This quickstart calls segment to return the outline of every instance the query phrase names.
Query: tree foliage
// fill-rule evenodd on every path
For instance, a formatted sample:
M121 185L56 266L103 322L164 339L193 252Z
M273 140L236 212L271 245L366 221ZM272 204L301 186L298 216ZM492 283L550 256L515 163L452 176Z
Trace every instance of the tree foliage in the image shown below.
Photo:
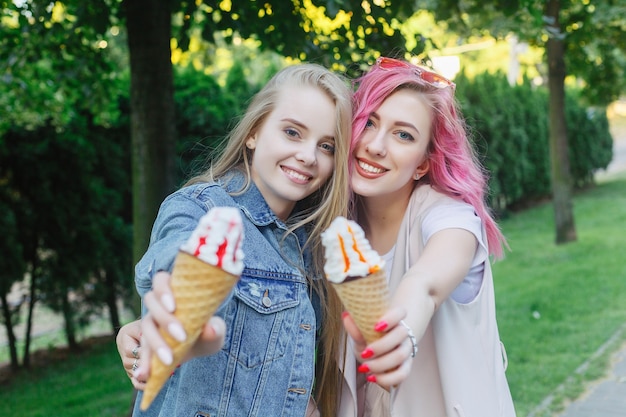
M53 126L64 127L80 109L89 109L98 114L105 114L103 110L113 96L112 79L117 72L115 65L106 55L104 32L111 26L107 16L112 12L104 1L65 3L51 3L47 1L30 0L23 2L3 1L0 30L0 60L3 64L0 75L0 114L0 134L10 126L23 126L31 130L50 122Z
M559 14L560 26L556 31L548 27L550 20L546 15L544 7L546 2L542 0L495 0L491 1L473 0L442 0L429 2L428 5L438 18L449 22L454 31L465 37L476 33L487 34L501 38L513 33L522 41L543 48L550 36L555 36L565 42L564 59L568 75L583 81L583 93L581 98L593 105L605 106L613 101L626 91L626 21L623 17L626 13L626 3L609 0L561 0Z
M261 48L275 51L282 55L302 60L317 61L329 66L335 63L343 65L348 62L366 62L376 58L377 51L405 50L407 42L400 30L401 23L415 12L414 6L410 2L394 1L328 0L324 1L306 0L295 0L287 2L278 0L240 2L211 0L199 2L181 2L182 18L175 34L184 50L188 46L190 29L200 27L204 39L215 42L215 35L224 30L229 40L234 36L259 40ZM424 45L419 42L410 52L420 52Z

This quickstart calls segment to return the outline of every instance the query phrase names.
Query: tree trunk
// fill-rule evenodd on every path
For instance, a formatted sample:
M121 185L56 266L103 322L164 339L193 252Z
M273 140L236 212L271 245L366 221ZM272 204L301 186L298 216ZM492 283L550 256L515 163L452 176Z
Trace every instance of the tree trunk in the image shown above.
M572 182L570 170L568 141L565 114L565 87L564 83L566 72L564 57L565 53L565 33L561 32L559 19L560 5L560 0L549 0L546 5L546 18L549 37L547 44L547 54L549 74L549 134L553 200L556 231L556 243L561 244L577 240L572 203Z
M116 335L121 325L119 312L117 306L117 299L115 293L116 283L116 279L114 279L115 273L111 271L100 271L100 281L106 283L105 288L106 293L105 296L105 302L109 310L110 321L113 331Z
M131 77L130 95L131 105L132 172L133 206L133 262L138 261L147 248L152 225L161 202L174 188L175 128L174 115L173 74L170 45L171 31L171 0L128 0L124 2L130 59Z
M7 295L3 292L0 296L0 305L2 309L2 313L4 320L8 343L10 355L10 365L11 369L15 371L19 368L19 364L17 350L17 342L13 328L13 313L8 303ZM19 307L17 311L19 312Z
M36 250L34 250L31 259L31 270L30 279L29 298L27 320L24 338L23 367L30 368L30 348L34 309L37 297L37 284L39 269L38 263L39 259L36 254Z
M76 329L74 317L74 312L73 307L69 298L69 294L67 291L63 294L62 303L62 314L64 319L64 323L66 338L68 344L68 348L72 351L78 351L78 344L76 336Z

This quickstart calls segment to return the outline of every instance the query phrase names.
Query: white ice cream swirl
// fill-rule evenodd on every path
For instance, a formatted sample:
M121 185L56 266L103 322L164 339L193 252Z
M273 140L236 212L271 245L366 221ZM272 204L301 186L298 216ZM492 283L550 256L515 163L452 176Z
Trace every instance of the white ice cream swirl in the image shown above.
M362 229L356 222L349 220L344 217L336 217L328 229L322 233L321 239L325 250L325 263L324 270L328 280L335 283L341 283L349 277L363 277L384 268L384 261L377 252L373 250Z
M240 275L243 269L243 252L242 248L243 238L243 226L241 216L238 209L233 207L214 207L201 218L196 228L186 243L181 246L181 250L191 254L205 262L221 268L234 275Z

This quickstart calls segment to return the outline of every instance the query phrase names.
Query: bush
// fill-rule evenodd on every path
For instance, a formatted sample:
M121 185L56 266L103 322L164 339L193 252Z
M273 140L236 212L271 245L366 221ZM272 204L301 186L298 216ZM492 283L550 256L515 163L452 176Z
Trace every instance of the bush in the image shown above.
M505 74L499 73L493 74L483 73L471 80L463 75L457 79L458 90L457 96L468 124L472 130L474 143L484 164L490 173L490 204L497 211L502 212L550 197L551 191L548 116L548 93L544 88L535 88L527 78L521 85L509 86ZM570 165L574 185L580 187L592 182L595 171L605 168L612 159L612 138L609 131L606 113L601 109L592 109L583 107L577 91L566 91L566 112L570 150Z

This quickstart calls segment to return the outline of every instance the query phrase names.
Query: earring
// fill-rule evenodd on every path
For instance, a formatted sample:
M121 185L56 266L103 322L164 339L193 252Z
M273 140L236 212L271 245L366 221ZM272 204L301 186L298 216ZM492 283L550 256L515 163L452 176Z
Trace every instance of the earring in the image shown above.
M416 180L416 181L420 179L421 178L420 174L416 173L414 176L414 180Z

